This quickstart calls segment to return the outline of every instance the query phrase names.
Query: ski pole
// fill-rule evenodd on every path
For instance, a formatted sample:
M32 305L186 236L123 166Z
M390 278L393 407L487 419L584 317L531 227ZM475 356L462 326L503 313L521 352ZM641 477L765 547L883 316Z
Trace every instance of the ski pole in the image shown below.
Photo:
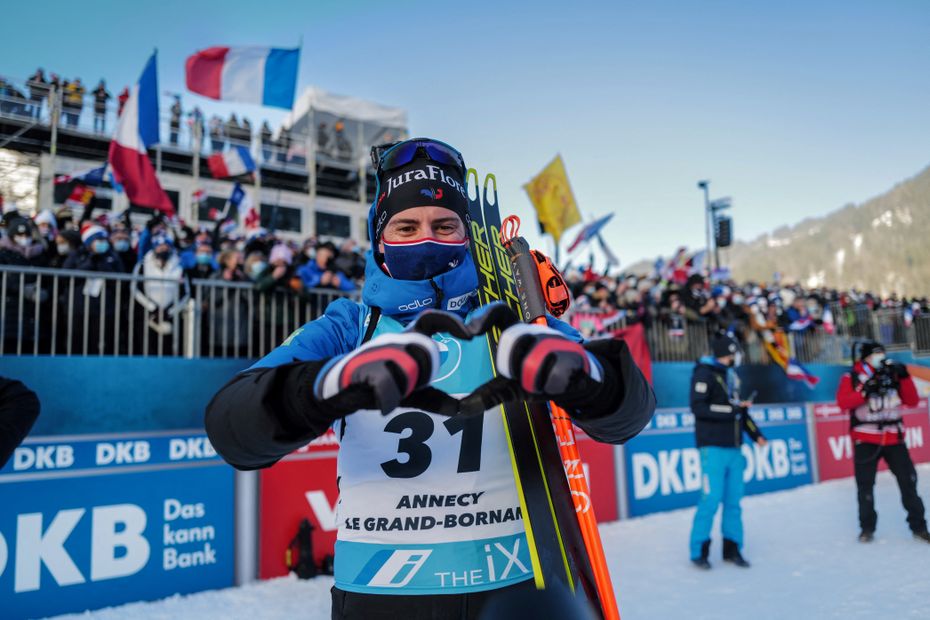
M585 476L570 417L567 412L554 402L550 402L551 415L560 451L586 548L590 557L605 620L619 620L620 616L592 506L589 487ZM525 239L518 236L520 221L517 216L508 216L502 223L500 234L501 243L508 252L513 268L513 273L525 322L546 325L547 305L541 282L538 258L530 249Z

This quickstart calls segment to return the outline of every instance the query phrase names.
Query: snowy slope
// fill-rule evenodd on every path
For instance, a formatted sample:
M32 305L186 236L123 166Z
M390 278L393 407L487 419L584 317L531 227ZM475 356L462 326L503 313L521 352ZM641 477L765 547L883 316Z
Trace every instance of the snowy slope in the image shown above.
M707 573L693 569L687 559L687 539L693 510L684 510L604 525L601 529L624 620L675 618L735 618L757 620L772 618L930 618L930 545L913 540L905 522L896 485L889 473L878 476L876 495L879 524L876 540L871 546L855 542L858 533L854 481L847 479L780 493L746 498L743 503L747 542L744 552L754 568L743 570L718 562L720 546L716 539L713 550L714 569ZM301 582L291 577L247 586L168 599L151 603L137 603L85 614L57 617L99 620L175 620L217 618L267 619L328 618L330 578ZM930 465L919 466L921 497L930 500Z

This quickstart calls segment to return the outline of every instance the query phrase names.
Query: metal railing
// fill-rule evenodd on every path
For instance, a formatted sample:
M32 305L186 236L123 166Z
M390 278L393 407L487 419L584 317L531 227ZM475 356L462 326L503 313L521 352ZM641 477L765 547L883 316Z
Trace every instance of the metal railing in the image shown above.
M333 300L347 295L333 290L313 289L295 293L289 290L258 291L251 283L181 278L177 280L138 275L6 266L0 266L0 355L132 356L183 357L241 357L253 359L264 356L302 325L318 317Z
M270 352L298 328L320 316L331 302L340 297L357 297L328 289L296 291L284 287L261 292L250 282L153 278L135 274L119 274L0 265L0 355L80 355L219 357L259 358ZM821 328L787 333L793 356L801 363L843 363L849 360L853 340L874 337L890 348L909 349L918 355L930 355L930 316L919 316L908 322L902 309L885 308L872 311L863 305L841 315L834 309L835 325L832 333ZM649 322L645 333L653 361L692 361L708 353L713 326L705 322L681 320L673 323L658 318ZM614 313L580 312L568 318L587 337L611 333L628 325L627 316ZM739 331L746 363L767 364L771 362L758 332L745 327Z

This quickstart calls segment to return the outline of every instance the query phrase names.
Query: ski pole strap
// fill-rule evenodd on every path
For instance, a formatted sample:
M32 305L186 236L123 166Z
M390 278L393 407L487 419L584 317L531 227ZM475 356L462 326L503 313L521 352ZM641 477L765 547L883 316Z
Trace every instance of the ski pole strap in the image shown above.
M525 321L533 322L549 313L556 317L563 315L568 310L570 303L570 294L564 279L548 257L537 251L530 249L528 242L519 233L520 219L516 216L509 216L501 223L500 240L510 258L513 268L514 280Z

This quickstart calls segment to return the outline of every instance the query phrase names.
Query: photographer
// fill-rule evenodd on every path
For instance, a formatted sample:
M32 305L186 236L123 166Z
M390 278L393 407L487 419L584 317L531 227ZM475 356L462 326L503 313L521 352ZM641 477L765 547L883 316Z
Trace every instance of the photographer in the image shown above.
M859 518L861 529L859 542L873 541L877 519L873 491L879 459L883 458L896 479L902 496L902 502L908 514L907 520L915 538L930 543L923 503L917 493L917 474L905 443L901 407L918 405L918 393L905 365L887 360L882 345L872 340L861 344L860 354L850 373L843 376L838 387L836 399L839 406L850 413L851 437L854 444L855 475L858 491Z

